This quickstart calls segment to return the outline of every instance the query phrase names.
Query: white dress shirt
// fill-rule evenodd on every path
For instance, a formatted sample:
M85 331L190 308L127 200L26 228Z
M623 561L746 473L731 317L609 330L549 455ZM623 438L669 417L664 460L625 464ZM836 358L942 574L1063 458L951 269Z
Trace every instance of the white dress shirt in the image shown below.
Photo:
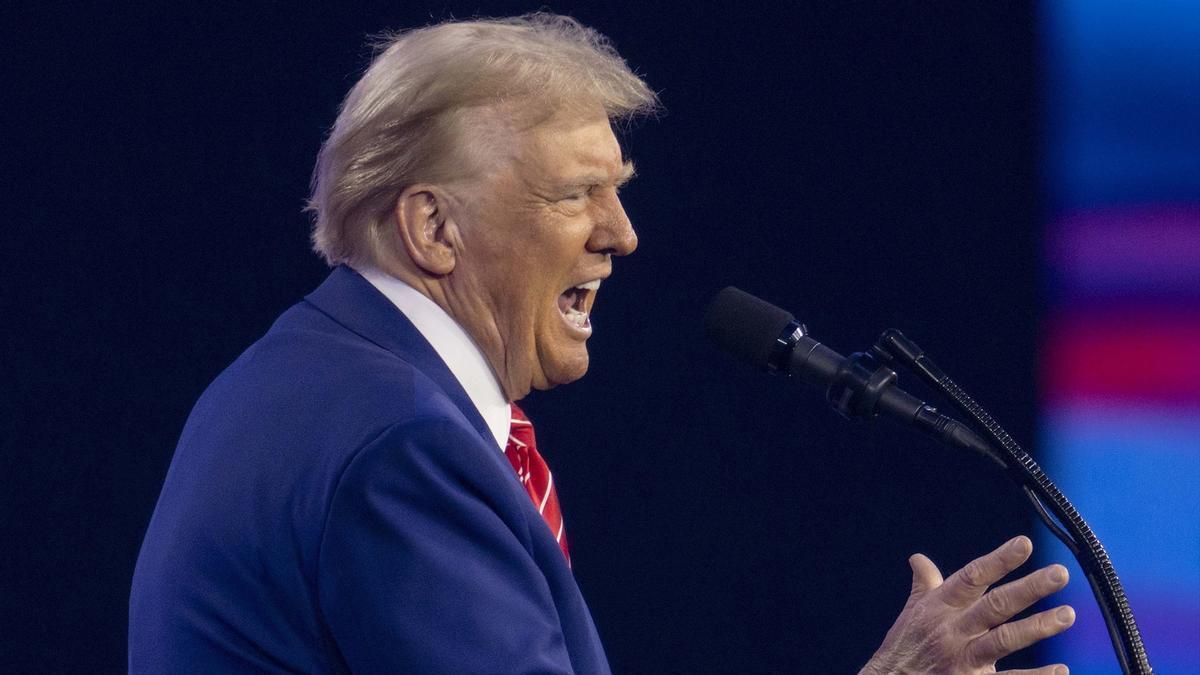
M366 268L357 271L396 306L404 314L431 345L461 385L481 415L502 451L506 446L511 424L511 409L497 378L478 345L454 319L427 296L399 279L378 270Z

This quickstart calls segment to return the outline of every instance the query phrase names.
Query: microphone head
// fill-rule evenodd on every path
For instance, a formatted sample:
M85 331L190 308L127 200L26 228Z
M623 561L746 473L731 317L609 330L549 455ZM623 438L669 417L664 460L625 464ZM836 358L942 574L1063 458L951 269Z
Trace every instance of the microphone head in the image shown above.
M710 303L705 316L705 329L707 337L720 349L759 368L767 369L778 340L794 317L784 310L730 285L719 292Z

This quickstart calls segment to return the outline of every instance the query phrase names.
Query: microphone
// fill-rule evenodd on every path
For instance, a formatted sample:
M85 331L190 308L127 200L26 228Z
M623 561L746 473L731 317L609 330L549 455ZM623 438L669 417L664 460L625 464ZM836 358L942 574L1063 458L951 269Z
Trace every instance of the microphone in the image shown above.
M880 414L895 418L949 446L970 450L991 459L1021 487L1044 524L1063 542L1079 562L1098 602L1123 673L1152 673L1130 605L1107 553L1085 520L1037 464L997 423L934 365L919 347L895 330L886 330L867 354L857 353L844 357L808 336L807 328L786 311L731 286L719 292L711 302L704 320L707 337L720 349L760 369L824 389L827 399L841 415L871 420ZM883 364L902 363L952 400L957 408L987 432L996 445L986 442L970 428L894 386L897 374ZM1003 447L1008 461L996 450Z
M788 312L740 289L730 286L719 292L710 303L705 318L705 328L708 338L719 348L739 360L773 374L798 375L804 382L817 386L828 385L845 357L825 347L807 335L807 329Z
M807 328L786 311L731 285L719 292L710 303L704 320L706 335L715 346L736 358L771 374L794 378L803 384L824 390L826 398L835 410L844 417L871 420L881 415L893 418L951 445L978 452L1007 467L992 447L965 425L940 413L920 399L895 386L897 374L878 361L890 361L885 350L874 348L872 354L858 353L845 357L809 336ZM902 348L911 344L894 330L884 334L893 345Z

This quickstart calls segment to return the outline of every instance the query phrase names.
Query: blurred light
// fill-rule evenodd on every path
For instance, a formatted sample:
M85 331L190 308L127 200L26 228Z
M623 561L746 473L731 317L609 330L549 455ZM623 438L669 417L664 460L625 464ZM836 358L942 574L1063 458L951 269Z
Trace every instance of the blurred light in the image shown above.
M1156 674L1200 673L1200 1L1160 0L1138 3L1109 0L1048 0L1042 4L1046 129L1043 165L1050 216L1045 236L1049 308L1042 352L1042 464L1088 520L1111 555L1128 594ZM1081 571L1072 563L1074 582L1063 595L1078 611L1077 627L1048 643L1050 660L1067 662L1074 674L1119 672L1107 633ZM1046 533L1039 548L1043 562L1070 559L1066 549Z
M1158 405L1191 405L1200 410L1200 308L1175 311L1135 306L1097 309L1089 311L1060 310L1059 315L1050 319L1043 344L1043 399L1050 404L1086 401L1119 401L1133 405L1152 402Z
M1050 226L1047 247L1047 257L1054 273L1057 293L1071 299L1100 298L1126 295L1167 297L1190 296L1194 301L1200 299L1200 206L1155 205L1141 208L1103 208L1069 214Z

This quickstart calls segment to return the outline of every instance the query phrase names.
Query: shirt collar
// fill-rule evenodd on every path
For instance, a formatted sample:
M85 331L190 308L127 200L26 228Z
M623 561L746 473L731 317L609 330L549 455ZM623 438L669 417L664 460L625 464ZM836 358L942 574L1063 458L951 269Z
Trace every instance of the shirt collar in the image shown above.
M450 315L424 294L397 278L372 268L358 269L359 274L391 301L410 321L434 349L464 389L491 431L500 449L506 446L511 424L511 409L497 378L477 344Z

